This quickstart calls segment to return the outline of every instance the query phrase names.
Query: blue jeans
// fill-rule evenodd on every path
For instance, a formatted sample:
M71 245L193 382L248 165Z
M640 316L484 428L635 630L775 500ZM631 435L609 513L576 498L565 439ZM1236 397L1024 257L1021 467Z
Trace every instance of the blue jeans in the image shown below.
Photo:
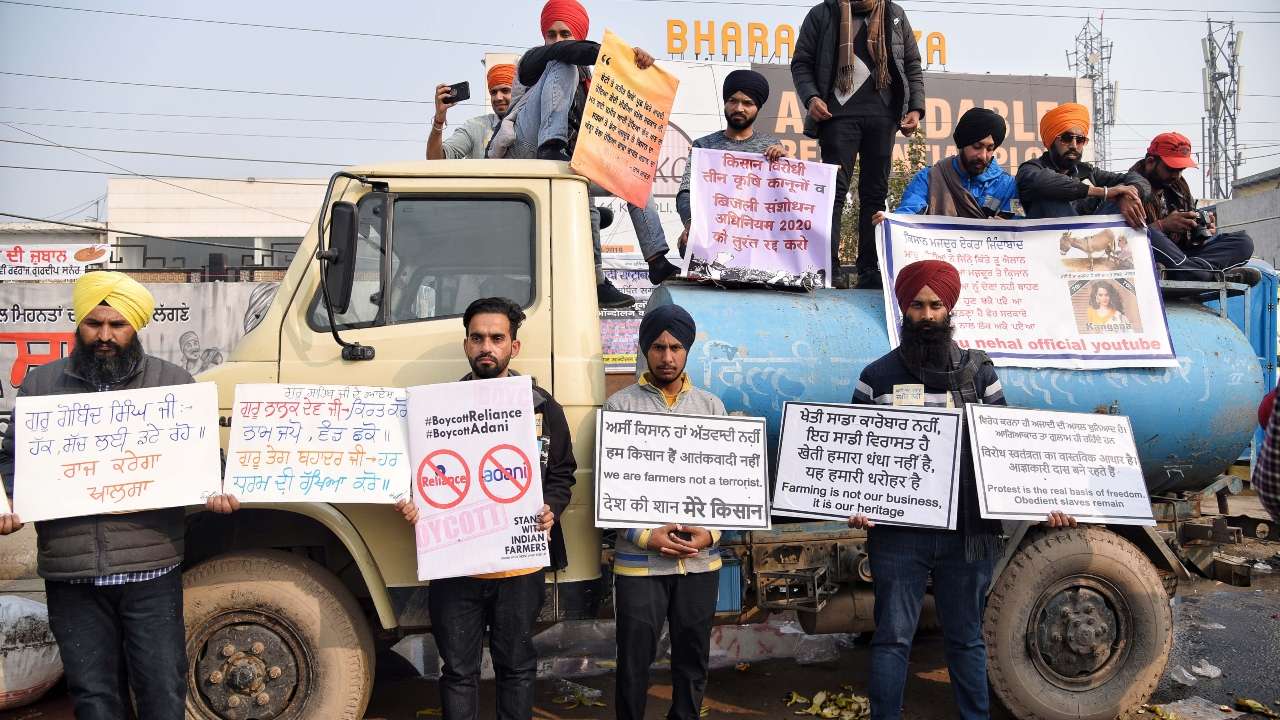
M153 580L108 586L51 581L45 582L50 626L60 650L76 720L118 720L131 716L128 690L132 689L138 716L143 720L184 718L187 687L187 663L183 614L181 572L175 569Z
M873 720L900 718L909 655L928 581L932 573L936 607L944 635L946 656L958 717L975 720L989 717L986 650L982 635L982 623L987 589L993 572L994 560L966 562L964 536L958 531L935 531L883 526L870 530L870 562L875 596L874 615L876 625L872 645L869 695Z

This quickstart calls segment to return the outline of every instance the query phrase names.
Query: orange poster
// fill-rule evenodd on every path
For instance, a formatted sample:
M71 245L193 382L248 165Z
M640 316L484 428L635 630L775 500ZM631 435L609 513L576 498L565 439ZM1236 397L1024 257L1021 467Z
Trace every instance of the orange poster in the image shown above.
M643 70L636 67L634 50L611 31L606 31L596 64L571 165L574 171L589 178L616 196L638 206L644 206L648 200L657 172L659 154L673 104L679 80L656 65Z

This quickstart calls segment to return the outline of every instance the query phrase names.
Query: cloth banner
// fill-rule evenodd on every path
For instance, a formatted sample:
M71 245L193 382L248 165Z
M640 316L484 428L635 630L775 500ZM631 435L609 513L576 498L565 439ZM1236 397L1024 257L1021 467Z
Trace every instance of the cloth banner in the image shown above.
M24 522L200 504L221 491L217 391L212 382L118 391L19 397L15 408L15 511Z
M2 244L0 248L0 282L8 280L74 280L84 273L86 266L107 261L109 247L103 244Z
M885 307L891 345L898 346L901 316L894 294L894 280L900 268L918 259L943 259L956 267L963 279L960 300L951 313L959 346L984 350L997 365L1008 366L1079 369L1126 367L1175 367L1177 363L1164 312L1149 241L1144 232L1130 229L1119 216L1013 221L990 221L959 218L887 214L877 228L877 241L883 266Z
M655 65L643 70L636 67L634 49L610 31L606 30L595 67L571 164L573 171L589 178L616 196L640 208L646 205L658 174L658 159L679 82L675 76Z
M407 444L407 397L404 389L375 387L261 384L236 385L224 487L243 501L276 502L393 503L407 496L410 480Z
M831 215L835 196L836 166L783 158L770 162L760 154L694 148L690 181L691 222L685 271L690 278L811 288L824 287L831 273L830 262Z
M596 526L605 528L652 527L672 522L717 529L769 529L770 523L764 418L682 415L600 410L597 417L596 480Z
M1021 409L974 404L967 406L972 454L974 459L982 517L1012 520L1043 520L1051 511L1059 510L1074 516L1079 522L1142 525L1155 525L1130 421L1123 416Z
M627 308L599 308L603 360L606 373L634 373L637 365L638 339L639 326L654 288L648 281L648 270L628 270L604 268L604 274L618 289L636 298L636 304Z
M864 514L877 524L956 529L960 465L961 411L957 409L785 402L773 506L775 515L821 519L845 519L854 514Z
M541 450L536 436L531 378L525 375L408 388L409 447L413 464L413 495L421 514L415 529L419 580L545 567L549 564L548 535L537 530L537 516L542 505Z

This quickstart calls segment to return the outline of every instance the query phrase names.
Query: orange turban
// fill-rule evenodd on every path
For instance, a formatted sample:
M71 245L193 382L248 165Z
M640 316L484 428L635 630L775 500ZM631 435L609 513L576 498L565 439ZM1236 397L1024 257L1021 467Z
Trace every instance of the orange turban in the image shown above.
M1077 103L1065 103L1047 112L1040 121L1040 135L1045 148L1049 148L1055 139L1072 127L1082 128L1084 134L1088 136L1090 127L1090 113L1086 107Z
M514 80L516 71L515 65L511 64L498 64L488 69L486 74L487 86L490 91L497 86L511 86Z
M573 34L573 38L577 40L586 40L589 28L589 16L585 8L576 0L548 0L541 11L540 20L541 31L545 33L556 21L563 21Z

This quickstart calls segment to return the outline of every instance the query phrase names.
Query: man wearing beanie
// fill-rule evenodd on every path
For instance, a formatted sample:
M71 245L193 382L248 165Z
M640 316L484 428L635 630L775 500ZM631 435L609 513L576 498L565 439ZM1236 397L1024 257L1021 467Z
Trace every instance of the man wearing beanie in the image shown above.
M762 153L771 162L787 154L785 148L775 136L755 132L753 125L761 108L769 96L770 88L767 80L761 73L748 69L738 69L729 73L723 84L724 113L727 126L725 130L712 133L694 140L691 147L750 153ZM690 188L692 153L691 149L676 198L676 208L685 227L678 245L683 256L691 221Z
M37 521L37 571L44 580L50 628L58 645L76 718L102 720L129 717L134 704L141 718L184 718L188 663L186 654L180 565L183 560L186 510L179 507ZM32 369L20 387L18 397L139 389L192 383L194 378L182 368L145 353L137 334L151 319L156 304L149 290L125 274L113 272L90 272L75 282L71 298L77 324L74 350L69 357ZM11 499L15 483L15 422L10 422L0 443L0 474ZM206 509L227 514L240 506L232 495L210 496ZM17 514L0 515L0 535L7 535L23 527Z
M956 530L895 527L871 522L862 514L849 518L850 527L868 528L870 566L874 579L874 619L869 690L873 720L900 718L910 650L930 576L944 637L949 674L958 716L967 720L990 717L985 652L982 623L987 587L1001 549L1001 522L981 518L968 440L961 442L961 483ZM1005 405L1001 384L990 360L979 350L961 350L952 339L951 313L960 298L961 284L957 269L941 260L924 260L902 267L892 284L902 319L899 347L866 366L858 379L852 403L963 408L966 403ZM1050 527L1075 526L1075 519L1056 511L1047 517Z
M518 60L516 94L513 105L490 144L487 158L531 158L569 162L572 158L591 79L591 71L599 56L600 44L586 39L589 28L589 14L578 0L547 0L540 14L540 26L544 44L529 50ZM640 250L648 265L648 279L655 286L679 273L679 268L665 258L669 249L655 202L652 195L645 207L627 206ZM619 292L604 276L598 234L593 234L598 302L604 307L624 307L634 303L634 299ZM643 70L654 65L653 56L637 46L634 50L636 66ZM593 197L607 196L609 192L592 182L588 193Z
M924 114L925 98L921 58L915 36L903 8L890 0L823 0L809 11L799 32L790 66L797 95L808 111L804 124L804 135L818 139L823 163L839 165L833 214L831 251L834 287L848 287L848 282L840 272L839 251L843 211L855 162L859 162L858 191L859 197L857 287L880 288L881 282L873 226L874 213L885 210L895 133L914 134Z
M698 720L708 673L711 628L714 617L721 561L717 548L720 531L669 523L652 529L618 529L613 569L618 671L615 702L618 720L644 720L651 665L656 658L659 638L664 622L669 625L671 642L672 703L667 720ZM725 407L718 397L693 386L684 368L697 331L693 318L679 305L650 306L639 327L639 348L648 366L638 382L615 393L605 403L606 410L697 415L726 415Z
M944 158L933 166L920 170L909 183L895 212L981 219L994 216L1012 217L1018 214L1016 182L999 164L993 161L996 151L1005 139L1007 127L1004 118L989 109L975 107L967 111L957 122L953 136L957 149L957 155Z
M451 101L451 88L447 83L436 86L435 113L426 148L426 158L430 160L451 159L483 159L491 137L501 119L505 116L510 105L515 72L514 64L497 64L487 69L486 80L491 107L493 112L471 118L457 128L447 141L442 140L448 111L455 103Z

